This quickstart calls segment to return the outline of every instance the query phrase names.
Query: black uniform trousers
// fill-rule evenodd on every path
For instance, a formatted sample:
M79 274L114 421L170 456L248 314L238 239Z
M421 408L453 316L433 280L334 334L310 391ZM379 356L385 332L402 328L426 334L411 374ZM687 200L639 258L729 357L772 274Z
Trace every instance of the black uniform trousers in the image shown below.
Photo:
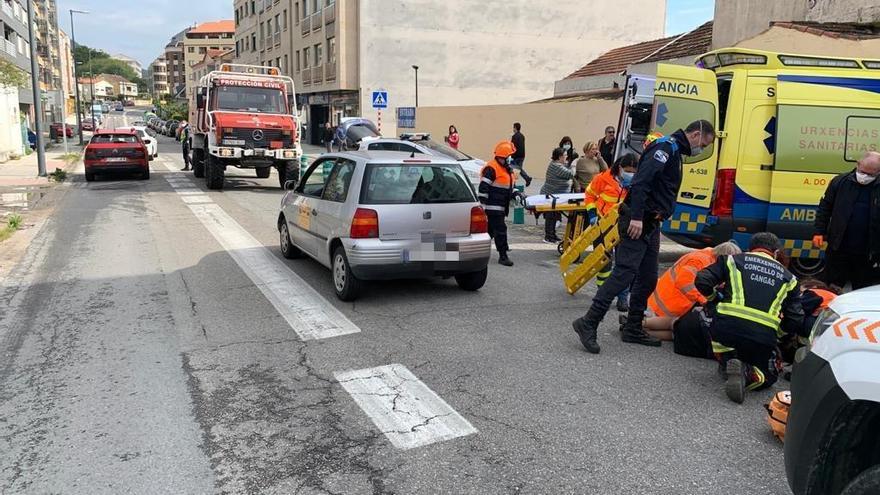
M507 253L509 249L507 235L506 215L500 212L486 211L488 222L488 228L489 234L494 240L497 251L502 255Z
M184 140L182 144L182 151L185 167L189 167L191 165L190 152L190 146L188 140Z
M640 239L632 239L626 232L630 221L622 216L619 222L621 241L615 250L614 265L610 278L601 285L593 299L591 306L585 317L586 321L590 324L598 325L607 313L615 297L627 289L631 288L627 326L635 328L641 328L648 299L655 289L658 278L658 266L660 242L659 226L657 221L644 221L644 230Z
M842 288L850 281L854 290L856 290L874 285L880 284L880 269L876 268L869 260L867 253L861 254L854 254L841 251L834 251L828 250L826 254L826 265L822 275L823 281L828 284Z
M763 382L751 373L747 384L748 390L759 390L773 385L777 380L782 368L779 351L775 338L774 331L768 327L758 328L757 332L766 332L771 335L772 340L768 339L759 339L751 337L746 329L754 324L733 317L721 318L716 317L710 329L712 340L734 350L715 355L722 365L735 358L757 369L763 377Z

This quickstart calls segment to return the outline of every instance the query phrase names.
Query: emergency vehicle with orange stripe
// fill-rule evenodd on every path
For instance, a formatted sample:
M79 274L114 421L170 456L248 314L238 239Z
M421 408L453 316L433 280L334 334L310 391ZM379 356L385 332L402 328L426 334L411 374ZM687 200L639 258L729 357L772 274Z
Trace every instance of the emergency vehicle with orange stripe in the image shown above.
M817 204L833 176L852 170L866 151L880 151L880 60L808 56L728 47L699 56L694 67L659 64L656 77L629 76L621 116L616 154L642 151L645 139L651 132L667 135L697 119L707 119L718 130L716 142L698 156L684 158L682 182L674 214L661 226L665 236L688 247L702 248L733 239L743 247L754 232L771 231L779 236L792 259L791 270L800 276L812 276L822 270L823 250L811 245Z
M813 327L809 345L798 352L792 374L791 403L785 433L785 464L789 483L795 495L831 494L864 495L880 493L880 374L880 285L836 297L819 316Z

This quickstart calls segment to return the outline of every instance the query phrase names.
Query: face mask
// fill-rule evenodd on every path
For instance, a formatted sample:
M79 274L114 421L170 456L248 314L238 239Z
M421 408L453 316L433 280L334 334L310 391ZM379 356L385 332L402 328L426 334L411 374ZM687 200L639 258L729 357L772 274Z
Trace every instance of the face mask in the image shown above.
M697 147L692 147L691 150L690 156L696 156L700 155L704 151L704 147L700 146L695 146Z
M620 174L620 178L621 182L624 187L629 187L631 183L634 176L634 173L630 172L621 172Z
M513 162L513 158L511 157L507 157L504 162L507 166L511 166Z
M859 184L863 185L867 185L873 182L876 178L876 176L869 175L858 171L856 173L856 179Z
M571 149L571 145L569 144L564 144L563 147L564 150L567 151Z

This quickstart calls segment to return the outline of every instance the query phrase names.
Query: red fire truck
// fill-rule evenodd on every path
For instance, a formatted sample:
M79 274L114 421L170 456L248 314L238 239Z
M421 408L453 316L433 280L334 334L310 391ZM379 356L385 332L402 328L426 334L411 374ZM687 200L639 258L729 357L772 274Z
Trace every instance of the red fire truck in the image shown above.
M222 64L219 69L203 77L197 90L193 130L191 134L193 171L196 177L205 177L209 189L223 189L226 168L230 166L245 169L255 169L258 178L269 178L272 167L277 169L281 188L290 180L299 180L299 160L302 155L293 79L280 75L278 68L233 64Z

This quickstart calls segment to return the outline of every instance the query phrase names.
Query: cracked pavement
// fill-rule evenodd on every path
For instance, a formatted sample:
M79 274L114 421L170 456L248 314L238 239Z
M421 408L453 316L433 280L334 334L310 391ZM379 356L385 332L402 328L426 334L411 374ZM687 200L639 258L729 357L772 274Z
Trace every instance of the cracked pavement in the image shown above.
M552 251L513 250L514 269L491 266L487 287L476 293L462 292L449 280L378 282L356 304L340 304L333 296L329 271L308 259L283 262L360 328L360 333L304 342L162 178L161 166L150 181L108 179L87 185L75 173L72 187L60 189L57 212L38 234L0 293L0 493L269 493L338 494L430 493L787 494L781 446L770 434L761 405L773 392L751 394L742 407L728 403L712 362L676 357L668 346L658 350L621 344L612 313L599 332L604 353L594 357L583 352L569 324L585 311L593 286L572 297L563 290ZM406 396L409 376L400 375L377 393L393 412L412 419L403 430L379 429L336 375L399 364L476 429L475 433L408 449L395 448L388 435L418 433L449 419L451 412L428 415ZM256 179L251 171L231 171L227 190L208 193L219 206L278 257L275 224L280 196L276 177ZM161 137L161 156L180 161L175 143ZM535 242L533 228L512 230L514 243ZM386 380L387 373L358 374L357 381Z

